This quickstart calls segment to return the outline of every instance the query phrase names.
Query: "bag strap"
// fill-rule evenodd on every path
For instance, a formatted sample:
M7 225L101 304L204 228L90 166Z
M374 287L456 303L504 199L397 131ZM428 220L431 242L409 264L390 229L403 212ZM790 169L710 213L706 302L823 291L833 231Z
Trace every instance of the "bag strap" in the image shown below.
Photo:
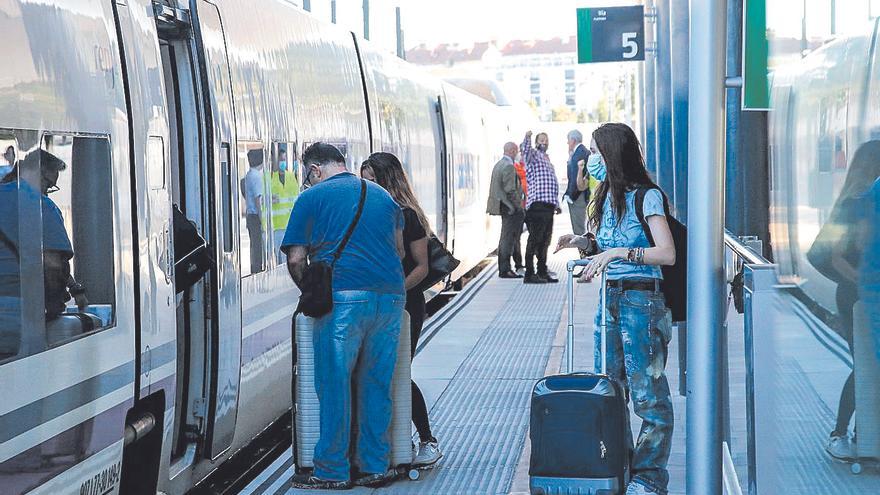
M15 245L3 231L4 230L0 229L0 243L4 244L14 255L18 259L20 260L19 251Z
M364 179L361 179L360 197L356 213L343 238L333 255L333 265L339 259L351 236L358 223L362 213L366 195L366 183Z
M648 191L656 189L662 195L664 206L664 210L667 220L670 216L670 212L667 198L666 197L662 190L656 187L639 187L636 191L634 205L638 219L642 227L647 239L652 247L655 245L649 226L644 215L643 206L644 208L644 198Z

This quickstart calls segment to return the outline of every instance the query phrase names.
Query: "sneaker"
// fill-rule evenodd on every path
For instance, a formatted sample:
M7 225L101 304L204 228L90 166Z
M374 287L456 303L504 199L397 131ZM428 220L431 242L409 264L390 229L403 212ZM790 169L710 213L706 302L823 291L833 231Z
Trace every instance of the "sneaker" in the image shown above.
M306 489L342 490L347 490L352 488L352 484L350 480L340 481L336 481L319 478L309 473L304 473L300 474L295 474L290 481L293 488Z
M844 460L851 460L855 458L855 441L850 439L848 435L836 435L832 434L826 444L825 447L826 452L835 459Z
M354 485L375 488L379 488L386 485L395 478L397 474L395 470L388 470L382 473L363 474L354 481Z
M628 485L626 490L625 495L649 495L653 494L656 495L656 493L643 485L635 481L631 481Z
M431 466L440 460L443 454L441 452L437 441L430 441L428 442L420 442L418 452L414 459L413 464L420 467Z

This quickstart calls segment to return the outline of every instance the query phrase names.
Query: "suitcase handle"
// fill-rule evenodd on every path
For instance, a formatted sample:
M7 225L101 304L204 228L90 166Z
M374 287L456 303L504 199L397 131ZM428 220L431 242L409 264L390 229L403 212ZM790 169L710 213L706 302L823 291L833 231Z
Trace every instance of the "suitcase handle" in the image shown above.
M568 289L568 312L566 366L566 373L572 373L574 366L574 282L572 274L575 266L580 266L585 267L592 261L591 257L583 259L569 260L566 265L568 275L567 279ZM606 301L607 279L607 268L601 272L600 279L600 300L601 322L600 326L601 370L601 374L606 374L607 370L606 355L606 347L607 309Z

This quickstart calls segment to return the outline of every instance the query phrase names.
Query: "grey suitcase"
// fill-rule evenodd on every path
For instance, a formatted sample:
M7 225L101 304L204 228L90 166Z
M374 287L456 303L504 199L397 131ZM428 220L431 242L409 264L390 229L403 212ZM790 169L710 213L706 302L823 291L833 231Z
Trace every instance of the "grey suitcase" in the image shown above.
M314 328L314 319L298 313L295 318L295 346L296 360L294 366L293 383L293 436L294 462L297 472L314 467L313 458L314 448L319 438L319 404L314 384L314 352L312 336ZM393 411L390 437L392 465L396 467L407 467L411 464L413 455L411 425L411 411L410 322L408 313L404 310L402 319L396 364L392 382Z
M606 279L604 271L601 277L601 373L573 372L574 332L574 289L572 273L574 266L585 266L590 260L578 260L568 262L568 311L566 373L544 377L536 383L532 392L530 418L531 457L529 470L530 480L530 492L534 495L613 495L623 493L629 476L630 441L628 434L628 412L624 391L620 384L606 375L606 332L607 316L605 311Z

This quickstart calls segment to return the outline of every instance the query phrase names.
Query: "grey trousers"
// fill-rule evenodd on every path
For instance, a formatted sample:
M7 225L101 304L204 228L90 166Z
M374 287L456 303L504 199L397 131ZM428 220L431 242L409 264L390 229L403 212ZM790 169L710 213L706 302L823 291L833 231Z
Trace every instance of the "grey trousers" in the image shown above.
M499 273L505 273L511 270L510 260L513 255L514 261L517 262L517 253L520 240L525 213L521 210L510 214L502 213L501 217L502 221L501 231L498 248L498 265ZM519 258L519 263L521 263L521 254Z
M582 192L574 202L568 204L569 213L571 222L572 230L575 235L583 235L586 231L586 220L588 199L586 193Z

